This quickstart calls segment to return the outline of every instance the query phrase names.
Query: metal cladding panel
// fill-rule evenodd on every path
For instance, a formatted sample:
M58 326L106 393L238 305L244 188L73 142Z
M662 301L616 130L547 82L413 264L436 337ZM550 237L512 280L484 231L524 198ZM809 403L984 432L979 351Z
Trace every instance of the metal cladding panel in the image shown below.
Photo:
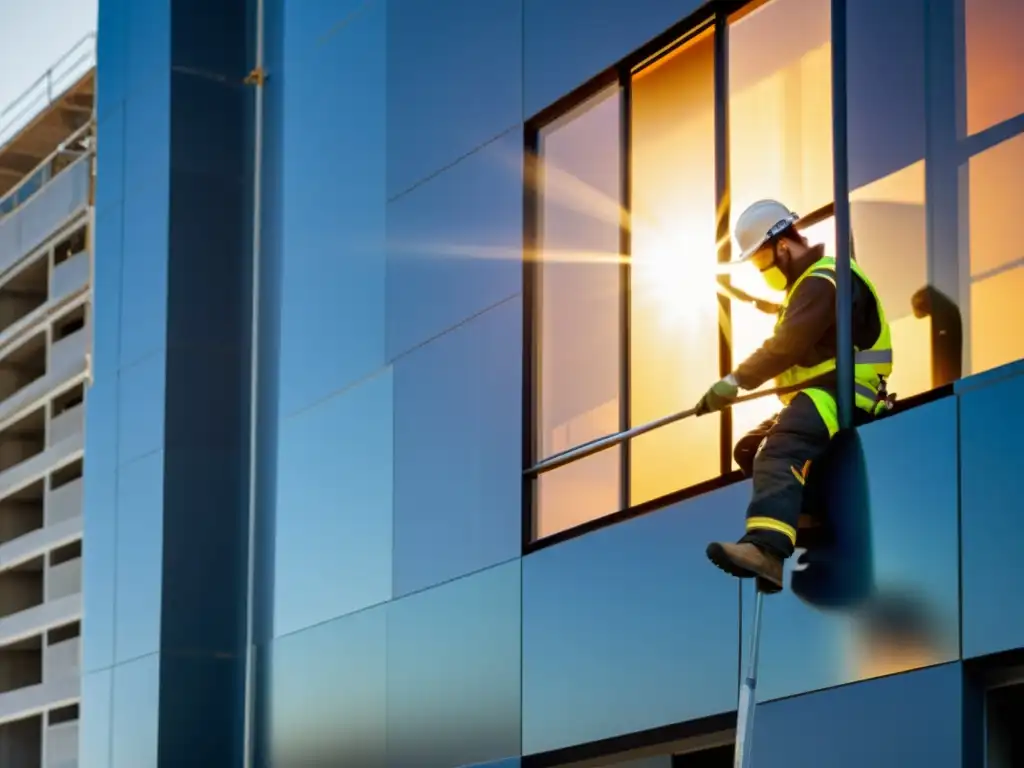
M962 717L964 692L961 664L953 663L922 670L769 703L758 708L755 724L753 763L758 768L853 768L905 768L909 766L928 766L936 768L959 768L977 763L963 761Z
M817 541L804 535L797 543L808 551L787 561L785 592L765 598L758 700L765 701L956 660L959 656L958 484L957 459L957 401L951 397L879 420L837 440L827 461L813 471L809 484L813 512L822 516L826 526ZM744 583L744 652L746 656L753 601L753 583Z
M738 537L750 483L741 483L627 522L605 528L526 556L523 569L523 754L546 751L734 710L738 683L738 584L709 565L704 552L707 542Z
M1018 484L1024 464L1024 404L1024 376L1018 375L989 385L971 389L960 396L960 450L963 594L963 656L967 658L1024 647L1024 616L1021 611L1007 608L1019 604L1024 597L1024 559L1020 558L1021 488Z

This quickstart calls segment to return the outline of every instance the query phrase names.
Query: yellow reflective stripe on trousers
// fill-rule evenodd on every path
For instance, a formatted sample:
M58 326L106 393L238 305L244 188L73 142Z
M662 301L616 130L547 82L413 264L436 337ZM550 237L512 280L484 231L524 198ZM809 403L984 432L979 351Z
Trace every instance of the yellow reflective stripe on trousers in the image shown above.
M797 534L795 528L781 521L766 517L752 517L747 519L746 524L746 531L748 532L755 529L770 530L781 533L787 537L795 547Z

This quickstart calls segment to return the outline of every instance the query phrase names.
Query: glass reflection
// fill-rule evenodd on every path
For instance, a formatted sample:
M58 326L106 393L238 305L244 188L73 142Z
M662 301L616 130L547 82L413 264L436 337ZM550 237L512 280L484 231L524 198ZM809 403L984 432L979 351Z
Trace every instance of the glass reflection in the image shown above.
M890 325L895 359L894 370L888 381L888 389L904 398L930 390L933 386L932 371L932 323L927 317L917 317L913 310L913 299L928 282L927 243L927 227L925 207L925 162L922 160L850 192L851 219L856 259L875 283Z
M1018 328L1024 320L1024 305L1020 300L1024 286L1024 265L1017 226L1019 219L1019 201L1024 188L1024 135L1019 135L969 159L968 167L968 215L969 312L969 373L978 373L1024 357L1024 338L1009 329Z
M719 374L719 305L714 285L717 264L715 195L714 36L707 32L636 75L632 85L632 126L630 338L631 420L636 425L693 406ZM635 505L719 475L721 419L709 418L678 422L632 441L630 503Z
M540 211L537 320L539 335L538 459L619 430L619 317L621 259L620 252L620 95L617 86L600 94L541 132L539 179ZM537 483L535 535L541 538L619 509L619 449L612 449L542 476Z
M1024 49L1020 44L1021 33L1024 28L1024 5L1017 0L962 0L964 15L964 38L966 57L966 88L967 134L975 134L1021 114L1024 110Z
M739 214L752 203L763 198L777 199L800 215L807 215L832 201L831 62L830 0L774 0L738 15L729 25L729 72L731 231ZM733 361L740 361L752 353L772 334L776 318L735 300L731 305ZM780 406L776 398L765 398L732 408L734 435L743 435L774 414ZM779 302L780 298L768 296L758 275L737 271L734 281L738 288ZM803 231L811 243L824 242L834 255L833 224ZM765 40L787 40L786 45L766 45Z

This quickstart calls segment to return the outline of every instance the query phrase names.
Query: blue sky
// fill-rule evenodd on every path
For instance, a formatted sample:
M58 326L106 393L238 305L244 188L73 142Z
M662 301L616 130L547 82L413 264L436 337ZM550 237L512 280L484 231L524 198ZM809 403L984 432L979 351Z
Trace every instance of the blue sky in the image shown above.
M96 29L98 0L0 0L0 112L38 78L85 34Z

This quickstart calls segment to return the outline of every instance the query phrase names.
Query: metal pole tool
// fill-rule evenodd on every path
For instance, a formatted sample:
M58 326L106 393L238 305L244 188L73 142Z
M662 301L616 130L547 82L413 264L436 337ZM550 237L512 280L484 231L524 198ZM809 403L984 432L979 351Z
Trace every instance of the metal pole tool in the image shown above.
M753 757L753 732L756 707L756 687L758 668L759 647L764 594L755 582L755 592L754 613L746 673L741 683L739 695L737 727L736 732L737 736L734 760L734 768L751 768Z

